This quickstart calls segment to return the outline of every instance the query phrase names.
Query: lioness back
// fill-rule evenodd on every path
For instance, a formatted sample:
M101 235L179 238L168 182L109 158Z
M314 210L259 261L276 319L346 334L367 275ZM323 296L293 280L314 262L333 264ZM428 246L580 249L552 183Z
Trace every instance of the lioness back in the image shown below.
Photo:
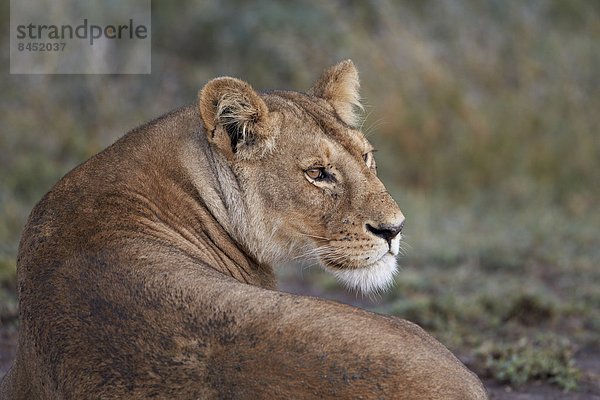
M350 60L327 69L308 92L277 91L258 93L243 81L226 77L209 81L200 92L197 105L181 108L126 134L119 141L68 173L32 210L21 240L17 262L20 330L16 362L0 385L1 399L110 398L163 399L232 398L297 399L323 398L486 399L481 382L442 345L413 323L324 300L278 292L273 267L286 261L301 260L318 263L350 288L369 293L383 290L393 282L404 222L403 214L378 178L372 147L359 130L359 76Z

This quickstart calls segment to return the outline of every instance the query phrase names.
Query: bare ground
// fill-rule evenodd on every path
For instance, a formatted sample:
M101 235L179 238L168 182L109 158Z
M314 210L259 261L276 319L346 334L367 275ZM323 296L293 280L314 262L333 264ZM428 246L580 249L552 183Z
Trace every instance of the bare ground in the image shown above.
M0 377L3 377L8 371L15 356L17 343L17 330L12 327L0 326Z

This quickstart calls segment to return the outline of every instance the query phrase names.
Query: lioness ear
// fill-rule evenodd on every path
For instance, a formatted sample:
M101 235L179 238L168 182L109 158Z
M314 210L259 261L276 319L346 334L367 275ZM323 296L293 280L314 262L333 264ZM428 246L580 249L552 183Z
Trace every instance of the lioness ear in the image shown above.
M351 60L347 60L339 63L324 71L321 76L309 91L309 93L329 101L342 121L351 126L356 127L360 119L359 111L364 109L360 101L358 71Z
M222 77L209 81L199 93L199 107L202 120L206 129L209 141L215 145L231 157L236 153L243 153L243 157L248 157L252 154L256 154L259 146L263 149L272 145L270 138L272 132L267 126L268 108L264 102L248 83L234 78Z

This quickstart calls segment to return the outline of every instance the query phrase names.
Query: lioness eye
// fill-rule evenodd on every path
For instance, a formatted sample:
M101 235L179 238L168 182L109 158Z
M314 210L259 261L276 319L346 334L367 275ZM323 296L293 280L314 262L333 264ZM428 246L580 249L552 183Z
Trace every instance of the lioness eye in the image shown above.
M370 166L371 157L372 157L371 153L367 153L363 155L363 159L365 163L369 166Z
M325 173L323 169L321 168L313 168L306 170L305 173L310 179L317 180L321 180L325 178Z

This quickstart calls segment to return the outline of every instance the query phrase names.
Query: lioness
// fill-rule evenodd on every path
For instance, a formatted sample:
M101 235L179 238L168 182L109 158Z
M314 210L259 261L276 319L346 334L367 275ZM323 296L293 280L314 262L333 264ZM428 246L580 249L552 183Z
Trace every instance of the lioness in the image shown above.
M319 299L277 292L273 266L289 259L315 259L349 286L369 293L388 286L395 272L403 215L378 178L371 147L357 126L356 108L360 106L358 73L350 60L329 68L308 92L276 91L258 94L245 82L227 77L210 80L199 93L199 105L179 109L134 130L66 175L33 209L23 233L18 256L18 289L21 321L17 357L0 390L2 399L164 398L169 399L228 398L267 399L344 398L483 399L487 396L479 380L441 344L410 322Z

